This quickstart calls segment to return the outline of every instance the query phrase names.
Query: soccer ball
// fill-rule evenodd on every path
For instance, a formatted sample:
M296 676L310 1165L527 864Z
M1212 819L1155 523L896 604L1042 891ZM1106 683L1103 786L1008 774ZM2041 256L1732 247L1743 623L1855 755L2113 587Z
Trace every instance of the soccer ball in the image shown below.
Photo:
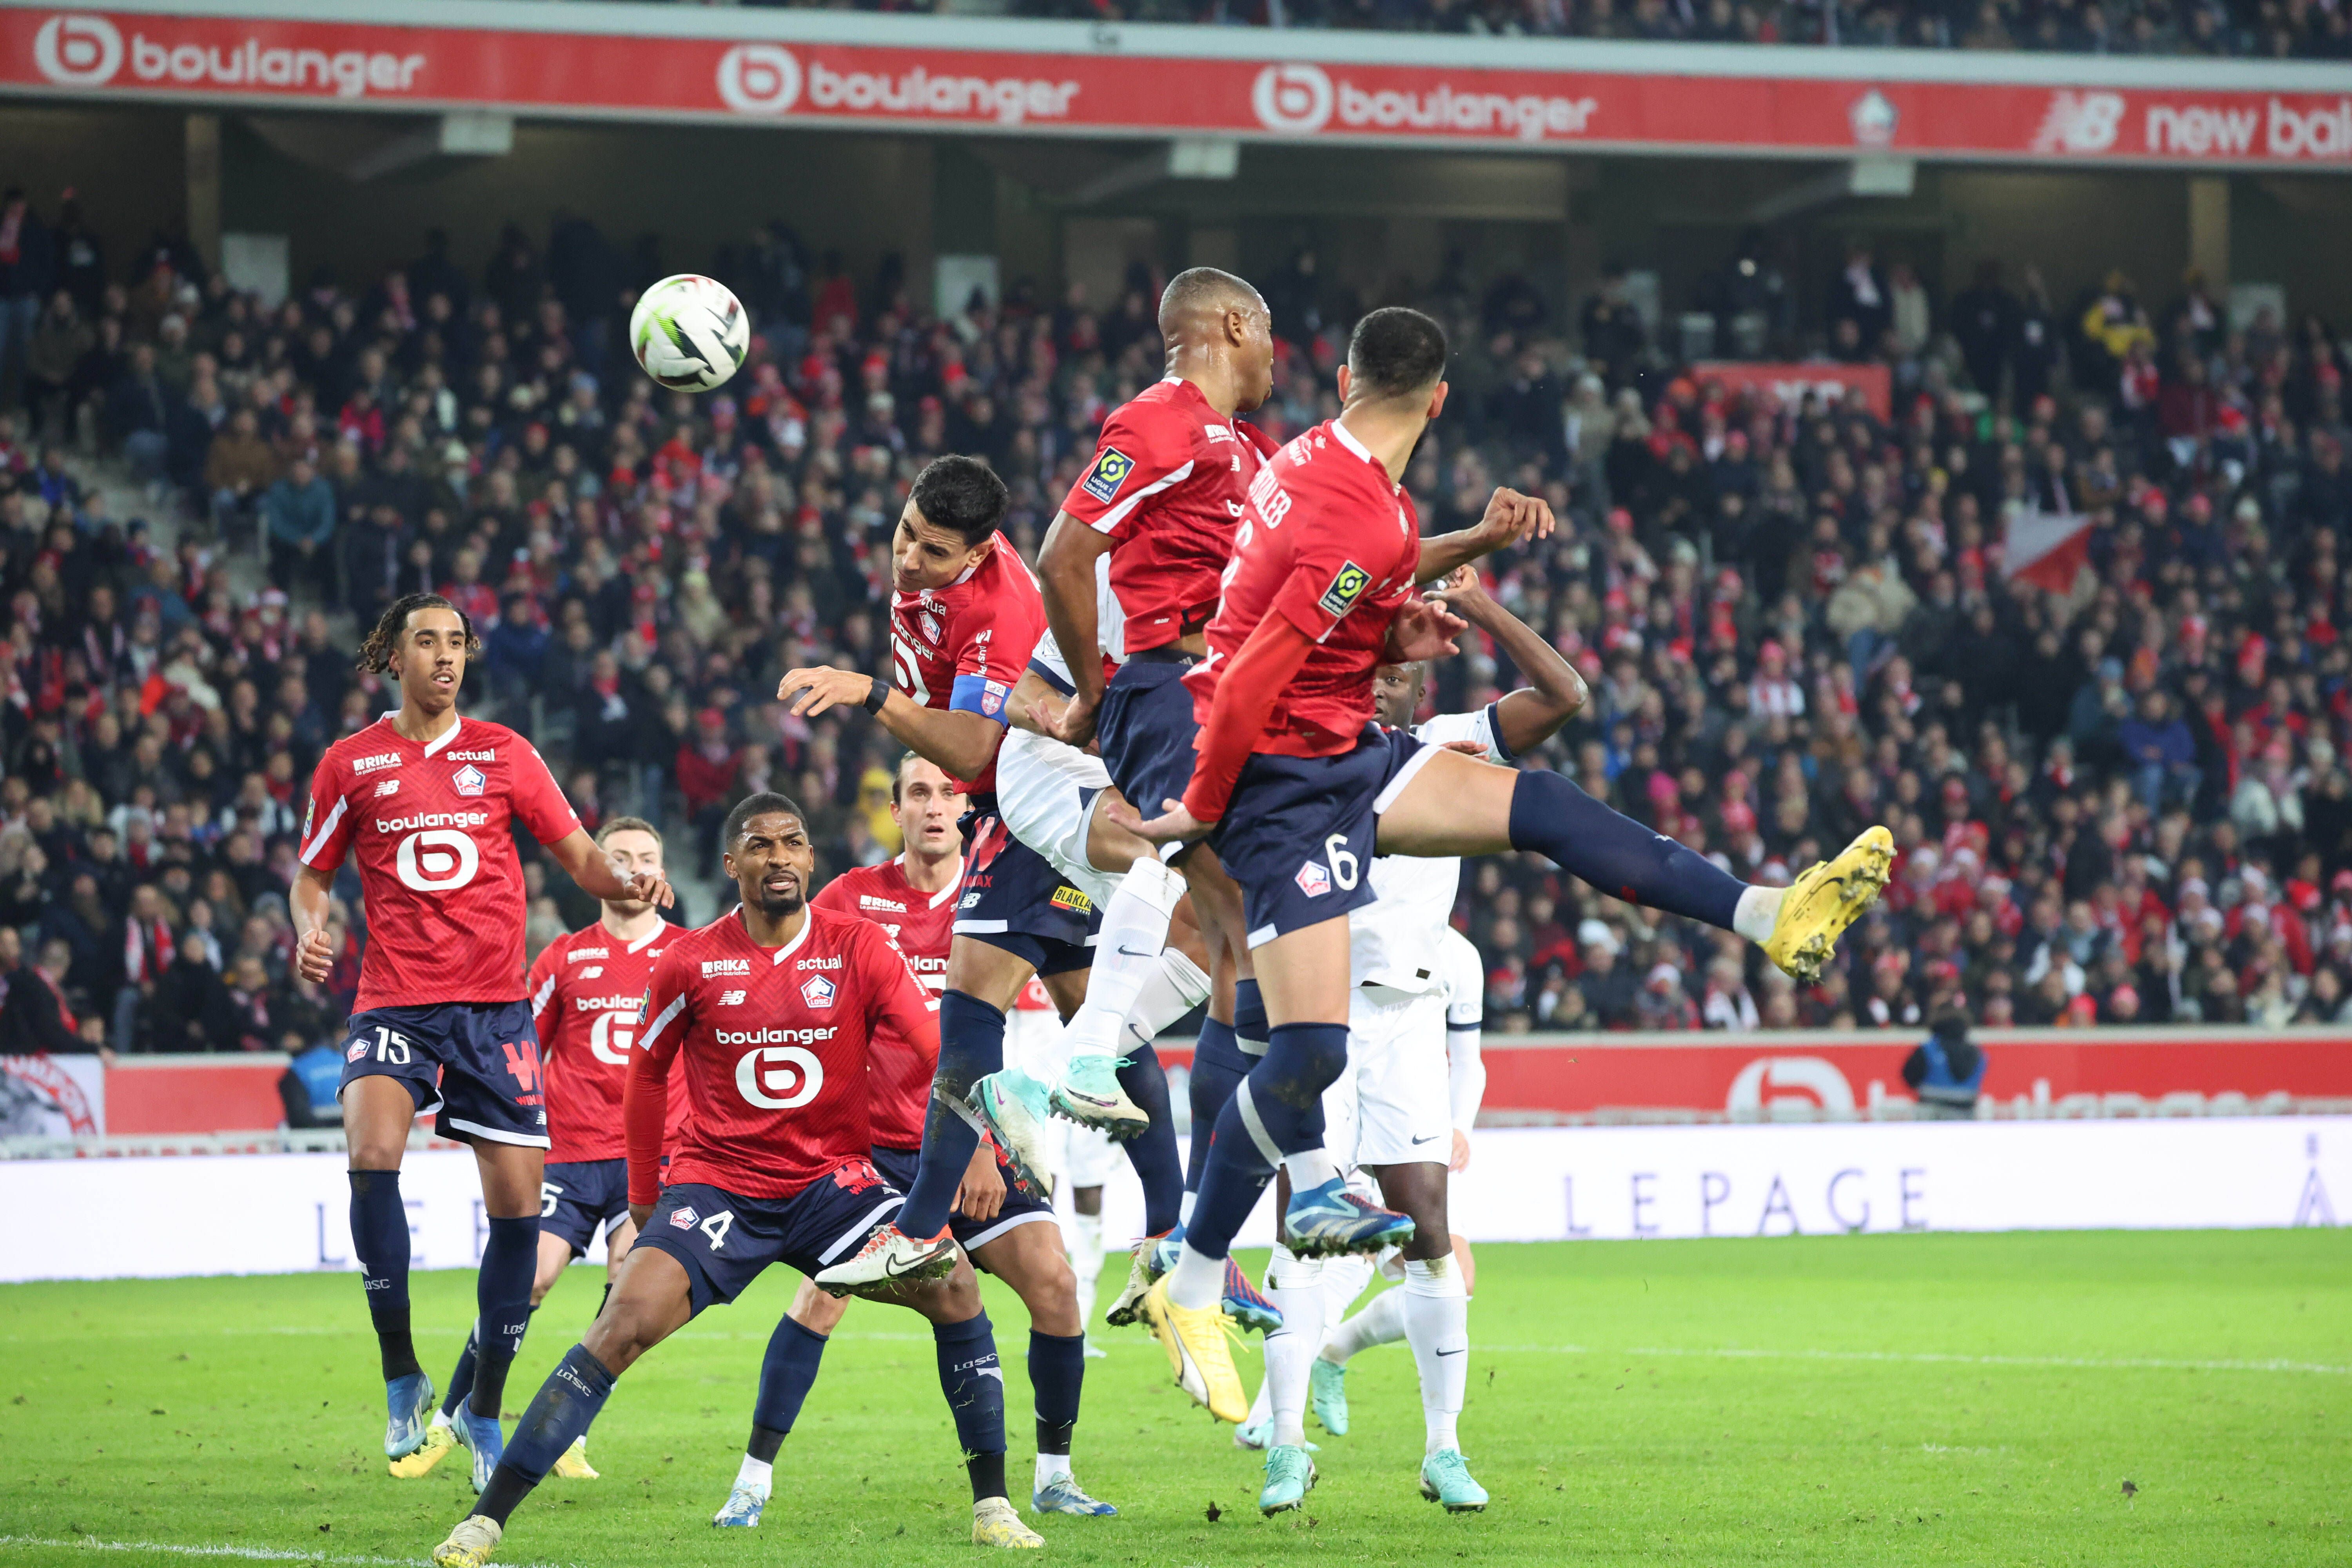
M727 382L740 365L749 349L749 319L739 299L722 284L699 275L683 274L663 279L645 290L632 314L628 329L632 352L646 373L659 384L674 390L709 391Z

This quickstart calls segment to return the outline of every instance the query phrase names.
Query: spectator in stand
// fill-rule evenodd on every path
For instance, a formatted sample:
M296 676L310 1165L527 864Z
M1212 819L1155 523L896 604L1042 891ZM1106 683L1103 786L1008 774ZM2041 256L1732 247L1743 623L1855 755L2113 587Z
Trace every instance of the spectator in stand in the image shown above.
M0 394L6 390L10 367L23 356L45 301L49 300L57 280L54 247L49 232L33 210L22 187L12 186L0 195Z
M322 592L331 584L329 544L336 531L337 507L334 488L318 473L310 458L298 456L262 496L262 512L268 538L270 579L279 590L291 593L297 586Z

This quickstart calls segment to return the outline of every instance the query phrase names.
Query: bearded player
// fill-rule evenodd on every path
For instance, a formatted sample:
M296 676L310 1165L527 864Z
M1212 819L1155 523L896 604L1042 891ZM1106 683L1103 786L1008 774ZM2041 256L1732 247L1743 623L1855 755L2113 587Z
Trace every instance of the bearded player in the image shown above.
M628 1213L621 1110L635 1017L668 925L650 901L605 900L598 921L548 944L527 976L532 1019L539 1037L551 1142L542 1175L538 1263L530 1302L534 1314L570 1264L585 1254L600 1229L606 1238L606 1297L636 1233ZM469 1334L422 1447L391 1466L395 1477L424 1475L463 1438L452 1417L470 1395L478 1341ZM640 817L619 816L604 823L593 837L617 875L664 877L662 835ZM599 1474L587 1462L583 1438L559 1458L553 1473L562 1478L593 1479Z
M1012 832L995 794L1012 693L1045 625L1034 579L998 527L1010 499L1003 481L976 458L950 456L936 459L918 474L894 538L894 683L865 673L822 667L787 671L778 689L794 715L811 718L839 703L863 704L890 734L969 787L968 847L940 1014L940 1053L917 1172L887 1246L827 1271L819 1285L851 1287L939 1266L954 1252L947 1223L984 1128L994 1133L1017 1184L1034 1196L1045 1193L1038 1087L1018 1069L1004 1072L1005 1014L1034 974L1066 1016L1087 1005L1097 914L1095 899ZM1118 1079L1132 1118L1127 1149L1155 1218L1172 1226L1182 1181L1164 1077L1150 1037L1206 994L1204 979L1188 1002L1176 994L1179 975L1165 955L1167 927L1181 884L1153 862L1157 879L1114 891L1124 906L1102 913L1104 992L1133 998L1114 1016L1115 1029L1132 1013L1155 1016L1131 1030Z
M377 1339L389 1414L383 1448L396 1461L422 1447L435 1405L431 1382L417 1363L409 1321L409 1221L398 1173L415 1116L436 1112L436 1131L474 1148L488 1229L477 1277L478 1359L463 1428L482 1483L501 1449L500 1398L529 1317L537 1261L543 1152L550 1143L537 1037L525 998L525 888L509 824L526 828L584 891L601 900L667 906L673 896L659 873L618 874L572 811L536 750L510 728L459 716L456 701L478 640L468 619L439 595L408 595L389 605L361 648L360 670L397 683L400 708L327 749L315 773L290 898L299 973L323 985L334 958L327 926L333 879L348 855L357 861L368 931L358 993L346 1037L341 1093L349 1150L352 1236Z
M1049 1201L1006 1189L993 1148L984 1142L972 1156L950 1227L975 1266L1003 1279L1021 1297L1032 1318L1027 1365L1035 1400L1037 1447L1032 1503L1034 1512L1108 1515L1117 1510L1087 1495L1075 1481L1070 1453L1083 1383L1084 1322L1075 1278ZM880 924L919 978L933 992L942 988L949 961L955 895L961 879L961 792L937 765L909 752L901 758L893 782L891 812L906 847L900 856L879 866L855 868L832 879L811 900L812 909ZM773 1464L817 1376L826 1341L847 1310L846 1302L804 1280L763 1355L751 1437L729 1497L712 1521L719 1527L756 1527L772 1491ZM878 1026L869 1045L870 1121L874 1165L887 1180L904 1188L916 1169L936 1055L935 1028L911 1039Z
M1201 1189L1176 1265L1145 1299L1145 1314L1238 1412L1243 1408L1229 1353L1204 1311L1219 1299L1226 1251L1276 1167L1322 1147L1322 1092L1347 1065L1350 913L1375 899L1364 867L1378 853L1434 858L1533 849L1614 896L1739 932L1803 983L1817 976L1835 938L1878 897L1892 860L1892 835L1877 826L1785 889L1746 885L1699 855L1599 804L1558 773L1505 768L1371 725L1373 668L1446 655L1465 622L1413 590L1493 550L1551 531L1542 501L1498 489L1476 528L1424 541L1401 481L1415 445L1447 397L1444 331L1421 312L1391 307L1359 321L1338 380L1343 412L1285 446L1253 482L1205 661L1188 675L1202 731L1188 788L1139 831L1159 842L1207 838L1244 893L1245 923L1270 1021L1269 1047L1218 1119ZM1286 1216L1282 1234L1296 1252L1303 1237Z
M596 1418L620 1376L646 1352L713 1304L731 1301L773 1262L808 1275L867 1245L903 1198L871 1164L871 1036L884 1031L918 1042L936 1027L929 996L878 926L808 906L814 857L801 808L781 795L755 794L736 804L723 826L724 867L742 902L709 926L668 940L647 990L625 1101L630 1206L641 1237L587 1337L566 1353L532 1402L478 1504L433 1554L437 1568L480 1568L499 1544L511 1512ZM1033 1548L1043 1544L1005 1500L1003 1378L971 1269L952 1258L947 1277L898 1281L877 1293L931 1321L940 1373L971 1481L975 1543ZM668 1074L682 1060L692 1110L661 1184Z

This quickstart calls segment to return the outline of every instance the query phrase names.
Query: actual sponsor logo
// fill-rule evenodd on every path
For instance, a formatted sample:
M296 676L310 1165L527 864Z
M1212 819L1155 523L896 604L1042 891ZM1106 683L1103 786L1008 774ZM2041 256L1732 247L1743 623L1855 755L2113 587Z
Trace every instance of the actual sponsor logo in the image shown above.
M791 1110L805 1104L815 1098L824 1085L823 1065L814 1054L797 1046L768 1046L750 1050L739 1059L735 1075L738 1090L747 1102L767 1110ZM761 1037L793 1034L829 1037L834 1030L819 1031L761 1031ZM719 1036L723 1044L730 1041L728 1033Z
M1294 879L1297 884L1308 898L1318 898L1327 895L1331 886L1329 874L1320 863L1310 860L1303 864Z
M495 762L497 754L495 749L477 750L454 750L445 753L445 760L452 762L471 763L485 763Z
M459 769L453 776L452 781L455 789L462 795L478 796L483 794L487 784L486 776L475 766L468 764Z
M398 765L402 759L396 754L381 754L356 759L349 765L355 775L364 774L381 768Z
M835 983L822 974L811 976L800 988L805 1004L811 1010L828 1010L834 1005L837 989Z
M804 958L797 962L795 969L802 972L814 971L839 971L843 966L843 959L838 954L831 956Z
M751 972L749 959L732 958L704 960L700 967L701 977L706 979L720 975L740 975L748 977Z
M1368 572L1350 561L1344 562L1317 603L1324 612L1336 617L1344 616L1352 608L1371 580Z

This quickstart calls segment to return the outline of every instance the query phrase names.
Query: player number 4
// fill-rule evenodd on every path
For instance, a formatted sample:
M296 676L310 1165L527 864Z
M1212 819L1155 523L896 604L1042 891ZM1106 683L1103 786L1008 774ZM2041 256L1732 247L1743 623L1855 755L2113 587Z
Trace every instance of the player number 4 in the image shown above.
M1333 878L1342 890L1353 890L1359 884L1360 860L1347 849L1346 835L1336 833L1327 837L1325 847Z
M720 1211L703 1221L698 1227L708 1238L712 1251L722 1250L735 1217L731 1211Z

